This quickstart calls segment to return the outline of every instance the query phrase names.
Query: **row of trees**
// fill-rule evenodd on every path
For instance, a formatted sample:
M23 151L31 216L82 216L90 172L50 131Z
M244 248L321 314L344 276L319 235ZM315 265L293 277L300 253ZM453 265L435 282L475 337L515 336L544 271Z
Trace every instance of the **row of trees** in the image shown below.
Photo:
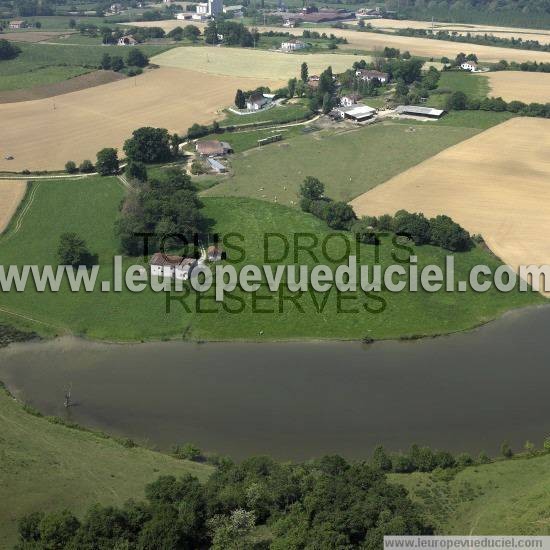
M212 18L209 22L203 33L204 37L204 41L208 44L217 44L221 41L220 36L223 36L223 43L230 46L253 47L258 41L260 36L257 29L250 30L241 23L238 23L221 19L213 20Z
M520 37L518 38L514 37L508 38L496 36L488 33L483 34L473 34L469 33L463 34L459 34L454 31L440 30L434 32L430 29L408 28L396 30L396 33L403 36L421 37L431 39L473 44L539 51L550 51L550 44L542 44L537 40L524 40ZM396 34L392 32L387 34Z
M147 66L149 62L149 58L139 49L133 47L129 52L126 58L126 63L121 56L112 56L107 53L103 54L100 64L100 68L104 70L111 70L118 72L125 68L125 66L136 67L134 75L140 72L142 68Z
M448 216L441 215L428 219L421 213L410 213L404 210L399 210L393 217L387 214L379 217L368 216L358 220L351 206L345 202L334 201L326 197L324 184L315 177L307 176L300 189L300 206L304 212L308 212L325 221L330 228L338 230L349 230L356 234L359 240L367 244L371 244L375 241L376 233L389 232L404 236L412 240L416 245L431 244L452 251L464 251L470 249L473 244L470 234Z
M500 112L509 112L523 116L547 118L550 118L550 103L543 104L535 102L528 104L521 101L515 100L507 102L500 97L492 97L480 99L467 96L464 92L458 91L449 95L446 104L446 110L478 110Z
M130 501L121 507L91 506L81 521L68 510L46 514L36 512L22 519L18 525L22 547L29 548L138 548L142 550L207 548L214 550L234 550L306 548L381 548L385 534L432 534L433 528L403 487L389 482L382 470L366 462L351 464L339 456L328 456L306 464L280 464L267 457L254 457L237 465L226 459L203 485L191 474L182 477L162 476L145 488L145 501Z
M65 171L70 174L81 173L90 173L95 171L99 174L103 176L113 175L119 173L119 162L117 150L113 148L104 148L97 153L95 166L90 160L84 160L78 167L72 159L65 164Z

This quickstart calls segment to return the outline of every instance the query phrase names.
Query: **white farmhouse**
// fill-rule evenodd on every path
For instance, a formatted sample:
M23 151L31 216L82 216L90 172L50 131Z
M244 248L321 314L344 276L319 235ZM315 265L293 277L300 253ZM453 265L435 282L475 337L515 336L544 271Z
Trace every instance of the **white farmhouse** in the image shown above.
M282 42L281 46L281 50L286 52L290 52L299 50L304 49L308 46L303 42L294 38L292 38L285 42Z
M362 97L358 94L352 93L345 95L340 98L340 105L343 107L351 107L354 105L358 103L361 98Z
M268 99L261 93L257 92L250 95L246 102L246 108L251 111L257 111L262 109L268 102Z
M150 261L151 271L151 276L166 278L170 278L182 280L188 280L190 272L197 263L195 259L191 258L185 258L181 256L173 255L167 255L158 251L152 257Z
M470 61L466 61L461 64L461 69L472 72L476 72L478 70L478 66L476 62L471 60Z

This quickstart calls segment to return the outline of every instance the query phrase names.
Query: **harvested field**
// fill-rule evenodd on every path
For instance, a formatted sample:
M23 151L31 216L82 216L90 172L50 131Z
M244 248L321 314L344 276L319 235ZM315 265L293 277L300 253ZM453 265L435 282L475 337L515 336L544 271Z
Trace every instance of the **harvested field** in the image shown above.
M165 127L171 132L184 133L194 122L207 123L217 117L224 118L218 111L232 102L237 88L254 88L262 84L277 87L281 82L264 79L224 77L180 69L161 68L147 72L137 77L62 95L54 98L0 105L0 119L3 127L0 137L0 171L41 170L61 169L69 159L79 162L85 159L94 160L96 152L102 148L112 146L120 149L133 130L142 126L154 126ZM10 161L3 160L7 152L16 158Z
M2 34L2 39L18 42L22 42L35 43L46 41L53 39L58 38L62 35L73 34L66 31L58 32L60 31L29 31L27 32L8 32Z
M482 62L497 62L503 59L520 62L529 61L550 62L550 52L533 51L508 48L457 43L449 41L412 37L397 36L364 32L347 29L331 29L329 31L338 37L343 37L348 40L348 44L339 45L340 51L348 49L356 49L369 51L382 50L385 46L398 48L402 51L408 50L412 54L424 57L439 59L443 56L454 58L457 54L465 49L469 52L475 53ZM268 30L281 31L281 27L262 27L261 30ZM294 34L302 34L299 30Z
M0 103L8 103L28 101L56 96L97 86L125 79L126 77L123 73L119 73L112 71L94 71L67 80L51 84L36 86L28 89L0 91Z
M9 223L18 206L25 194L27 185L26 181L12 180L0 180L0 234L5 230Z
M465 24L445 22L434 22L433 27L436 32L439 30L464 34L469 33L475 35L491 34L498 37L505 38L510 38L514 37L526 40L537 40L542 43L550 43L550 31L538 29L520 28L498 26L475 24ZM424 29L432 29L432 21L397 20L385 19L376 19L374 20L367 20L366 23L370 23L374 28L390 31L394 31L407 28Z
M359 58L354 55L324 54L290 54L260 50L231 48L181 47L161 53L153 58L151 62L164 66L176 67L186 69L191 69L213 74L237 77L250 77L279 80L284 84L290 77L299 77L301 62L307 61L309 69L309 74L318 74L330 65L335 72L341 72L351 67Z
M385 183L358 197L351 202L358 215L378 215L404 208L410 211L424 212L428 216L448 214L472 233L481 234L492 251L505 262L515 268L522 264L550 264L550 242L547 237L550 230L550 155L550 119L514 118L448 149L391 179Z
M507 101L518 100L528 103L532 102L545 103L550 102L550 73L529 72L519 71L501 71L485 73L485 76L488 77L491 90L490 94L496 97L500 96Z

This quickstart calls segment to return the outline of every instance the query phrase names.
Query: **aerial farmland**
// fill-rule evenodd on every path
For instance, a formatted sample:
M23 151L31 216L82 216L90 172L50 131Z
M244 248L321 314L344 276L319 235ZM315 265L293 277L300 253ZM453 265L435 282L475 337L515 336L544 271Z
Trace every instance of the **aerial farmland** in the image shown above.
M548 535L550 445L548 415L547 327L550 322L550 9L544 3L482 0L392 3L266 2L229 5L222 0L67 4L57 0L5 0L0 5L0 499L0 548L45 550L106 549L173 550L390 549L388 536L417 549L435 546L434 534L468 547L477 535L489 546L525 550L523 537Z

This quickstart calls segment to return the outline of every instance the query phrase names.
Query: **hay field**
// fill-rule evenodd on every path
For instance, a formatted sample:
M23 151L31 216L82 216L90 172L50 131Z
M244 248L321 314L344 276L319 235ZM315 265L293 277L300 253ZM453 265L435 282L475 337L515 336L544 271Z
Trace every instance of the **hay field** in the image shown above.
M49 170L62 168L68 159L79 162L87 158L95 161L95 153L102 148L111 146L120 148L133 130L142 126L154 126L165 127L171 132L184 133L193 122L206 123L224 116L217 111L233 102L236 88L253 88L261 84L277 86L282 83L266 79L224 77L180 69L161 68L145 72L141 76L70 93L47 99L0 105L0 118L2 125L0 136L0 171ZM16 158L10 161L3 160L7 152Z
M291 54L261 50L234 48L180 47L162 53L152 58L152 62L162 66L190 69L212 74L239 77L250 77L279 80L284 84L290 77L299 77L301 63L306 60L309 68L309 74L318 74L330 65L335 72L342 72L351 67L360 57L353 55L343 55L326 53L304 54Z
M498 97L500 96L507 101L518 100L528 103L532 102L545 103L550 102L550 73L529 72L517 71L500 71L485 73L485 76L489 79L489 83L491 90L490 95Z
M514 118L448 149L391 179L385 183L358 197L351 202L358 215L392 213L401 208L422 212L429 216L445 213L450 216L471 232L481 234L492 251L515 269L521 264L550 264L550 200L550 120L534 118Z
M513 49L509 48L457 43L449 41L437 40L424 38L397 36L364 32L347 29L331 29L330 32L339 37L343 37L348 40L348 44L339 45L340 51L355 49L370 51L381 50L386 46L398 48L402 51L408 50L411 54L423 57L432 57L437 60L443 56L454 58L461 51L466 50L476 54L481 62L497 62L503 59L520 62L529 61L550 62L550 52L545 52ZM262 27L261 30L268 30L281 31L281 27ZM301 34L300 29L293 34Z
M505 38L510 38L514 37L526 40L537 40L542 43L550 43L550 31L538 29L520 28L475 24L465 24L445 22L434 22L434 31L440 30L464 34L469 33L475 35L491 34L498 37ZM390 31L408 28L423 29L431 29L433 24L429 21L399 20L382 19L364 21L371 24L375 28Z
M27 185L26 181L12 180L0 180L0 234L5 230L25 194Z
M37 43L61 37L63 35L73 34L66 31L23 31L19 32L8 32L2 34L2 39L18 42Z

